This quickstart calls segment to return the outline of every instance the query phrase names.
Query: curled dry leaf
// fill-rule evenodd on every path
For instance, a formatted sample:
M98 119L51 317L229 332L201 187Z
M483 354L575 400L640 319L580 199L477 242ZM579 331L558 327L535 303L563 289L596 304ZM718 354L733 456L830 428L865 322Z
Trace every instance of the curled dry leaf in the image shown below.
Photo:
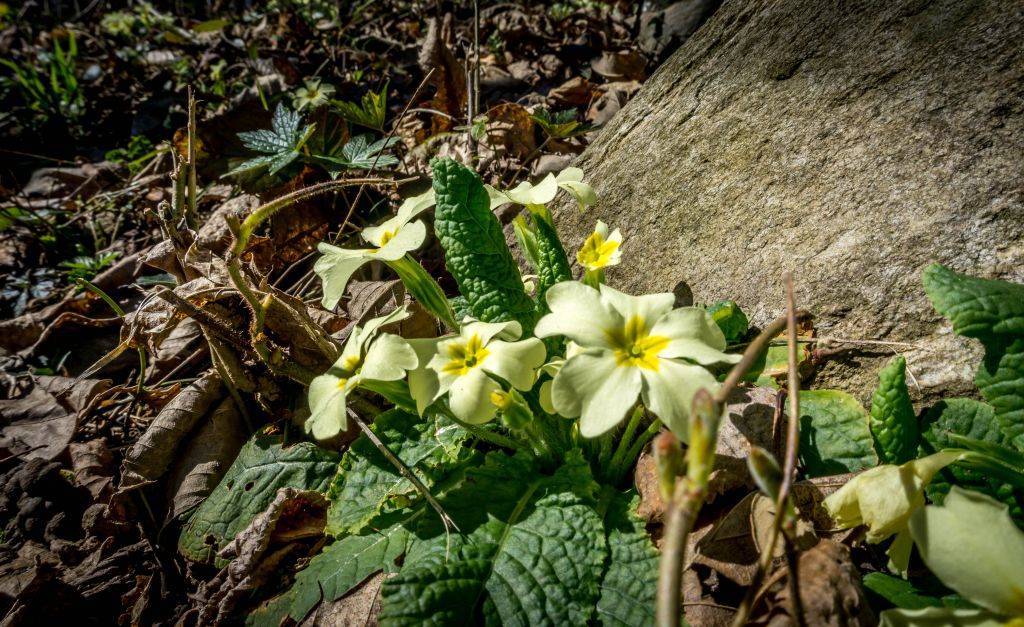
M467 94L465 72L452 50L453 15L446 14L442 23L436 18L428 19L427 33L421 47L418 59L419 66L425 73L434 70L431 80L435 88L435 95L429 106L446 114L449 118L434 117L431 136L451 128L451 119L461 119L465 110Z
M273 575L281 561L296 548L294 540L322 535L326 520L327 499L321 493L292 488L281 488L266 509L255 517L250 524L219 552L219 557L232 560L216 577L205 585L200 593L206 602L200 611L199 624L218 624L230 616L234 607ZM277 544L287 543L282 547L273 549Z
M223 388L220 376L212 372L208 372L184 389L160 411L143 434L130 449L125 457L119 490L123 491L135 488L160 478L168 469L184 439L198 422L223 395Z
M754 488L745 461L752 444L771 450L772 446L772 424L776 391L761 387L743 387L736 389L729 399L727 414L720 427L715 464L709 483L709 502L714 501L715 497L740 488ZM641 497L638 515L648 521L661 521L665 507L660 495L656 469L653 458L646 450L638 460L634 477L634 483Z
M877 620L869 604L861 584L861 575L851 560L850 551L845 545L828 540L822 540L812 548L800 554L798 564L799 592L807 625L834 627L846 626L855 627L876 625ZM786 620L778 623L777 609L785 608L790 613L790 585L781 585L777 597L778 606L769 624L789 624Z
M69 451L76 484L88 490L94 500L101 500L111 493L114 470L114 457L102 438L97 438L84 443L70 443Z
M633 80L641 81L645 78L647 61L641 53L635 50L626 50L618 52L605 52L597 59L591 63L591 67L595 72L612 81Z
M234 460L247 438L245 425L233 398L229 396L224 398L183 447L168 482L171 505L167 519L178 518L198 505L212 492Z

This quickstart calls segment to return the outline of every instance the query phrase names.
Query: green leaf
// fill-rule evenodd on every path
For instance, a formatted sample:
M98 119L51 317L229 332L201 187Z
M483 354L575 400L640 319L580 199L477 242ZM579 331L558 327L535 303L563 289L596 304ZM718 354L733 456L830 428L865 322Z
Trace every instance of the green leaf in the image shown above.
M542 129L549 136L556 139L563 139L587 133L594 129L594 126L577 121L577 110L574 108L556 112L552 112L545 108L540 107L530 116Z
M870 428L882 463L901 464L915 458L920 436L916 417L906 383L906 362L904 357L896 356L879 372L879 384L873 394L870 415Z
M324 491L337 468L338 455L307 442L301 442L283 449L280 437L256 436L245 445L216 488L194 513L182 531L178 546L180 552L190 560L201 562L214 562L215 554L249 524L255 516L269 505L280 488L289 487L307 490Z
M395 561L405 550L409 536L406 528L407 520L401 520L379 531L370 530L360 535L347 536L331 544L309 562L299 573L290 589L256 610L248 617L247 624L257 627L277 627L286 615L299 622L321 601L330 602L342 597L364 580L382 569L389 571L395 570ZM423 510L418 510L413 516L419 515Z
M941 599L926 594L920 590L910 581L878 572L873 572L864 576L863 583L865 588L879 595L897 607L903 609L920 609L928 607L944 607Z
M1024 451L1024 336L1011 341L1000 341L996 338L984 341L985 355L976 375L975 381L982 395L992 406L1003 431L1010 439L1013 445L1019 449Z
M289 110L282 102L276 109L272 118L272 128L237 133L245 147L265 155L247 161L228 172L225 176L251 171L269 165L268 174L275 174L291 163L298 157L303 146L316 128L312 124L302 127L300 114Z
M442 499L442 505L461 530L461 535L447 536L435 516L430 518L417 530L401 574L384 582L381 625L427 625L481 623L517 625L584 625L591 619L599 593L599 582L606 553L602 520L594 508L597 487L582 456L575 454L552 476L541 474L528 459L491 452L484 466L466 472L465 482Z
M952 321L954 330L958 334L979 339L985 348L985 355L975 380L983 396L994 408L996 417L1014 446L1024 451L1024 285L1001 281L982 279L956 273L937 263L925 269L923 278L925 290L937 310Z
M600 585L600 595L597 605L597 624L629 627L654 624L655 597L657 588L659 555L653 544L642 520L634 514L639 498L616 492L610 502L605 518L605 525L609 555L609 561Z
M867 413L856 399L844 392L836 390L800 391L800 460L808 476L813 477L860 471L877 465L878 461L869 427ZM790 404L787 398L787 413Z
M981 338L994 334L1024 335L1024 285L1004 281L983 279L957 273L939 264L932 264L924 270L923 279L925 291L937 310L952 321L954 332L968 337Z
M478 174L451 159L435 159L432 164L437 202L435 213L435 230L445 253L446 267L455 279L462 295L466 298L473 316L485 322L517 320L524 326L524 334L531 332L536 319L535 304L525 291L519 270L506 244L501 226L490 210L489 197Z
M572 280L572 275L568 259L557 232L553 224L543 217L534 215L537 250L537 264L538 280L536 297L542 314L547 312L546 301L544 297L548 289L559 282Z
M1009 445L1009 438L1002 430L991 406L973 399L955 398L941 401L924 413L921 423L921 454L925 455L946 448L962 448L950 434L967 437L979 441L1004 446ZM1024 515L1024 492L977 469L956 463L941 470L927 488L927 495L933 501L941 505L945 496L954 484L984 493L1005 503L1016 518Z
M361 435L344 455L328 494L331 503L327 520L327 533L337 536L347 532L358 532L370 521L387 508L401 509L417 496L415 488L365 435ZM468 435L465 430L440 416L429 415L422 418L412 413L396 409L377 415L371 428L384 444L429 488L451 473L452 469L467 459L471 452L462 446Z
M749 322L746 315L734 301L726 300L717 302L709 306L707 310L724 334L728 344L734 344L742 340L748 331Z
M359 103L348 101L334 101L333 104L342 118L352 123L364 126L378 131L382 129L386 120L387 83L378 92L370 91L363 95Z

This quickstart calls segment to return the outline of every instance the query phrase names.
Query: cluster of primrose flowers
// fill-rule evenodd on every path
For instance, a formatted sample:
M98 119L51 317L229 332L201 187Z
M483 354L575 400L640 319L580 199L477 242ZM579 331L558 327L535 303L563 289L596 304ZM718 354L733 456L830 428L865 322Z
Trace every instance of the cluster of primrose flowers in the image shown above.
M585 271L581 281L562 281L545 291L547 311L527 338L520 322L485 322L468 318L450 323L452 333L431 339L405 339L381 329L410 315L404 307L353 329L336 364L313 381L309 390L310 415L305 427L315 438L330 438L347 428L346 397L361 384L404 380L421 416L433 406L465 426L482 425L500 414L533 417L521 394L536 388L540 406L548 414L578 421L578 433L588 439L607 434L631 414L638 401L678 435L685 437L692 399L701 387L713 391L718 384L708 365L736 363L741 356L725 353L726 339L706 310L695 307L675 308L672 293L630 296L603 284L605 269L620 263L622 235L600 221L575 258ZM424 244L428 230L419 216L436 204L433 190L404 201L393 218L361 232L368 248L348 249L322 243L315 271L323 282L323 306L336 307L353 272L370 261L383 261L404 279L409 278L410 253ZM509 202L525 206L535 215L550 217L546 206L561 189L575 196L582 209L596 200L593 189L582 181L582 170L569 168L534 185L525 182L510 190L487 189L492 209ZM546 347L565 345L564 354L549 354ZM409 289L415 295L432 291Z

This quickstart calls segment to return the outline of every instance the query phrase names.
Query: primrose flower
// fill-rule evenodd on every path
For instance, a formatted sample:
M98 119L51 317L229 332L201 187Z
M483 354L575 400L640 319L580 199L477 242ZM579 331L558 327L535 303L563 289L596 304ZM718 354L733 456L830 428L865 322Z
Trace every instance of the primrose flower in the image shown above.
M330 96L334 94L335 90L334 86L326 83L322 83L319 79L307 79L304 84L304 87L297 89L293 97L293 103L296 109L300 111L307 107L314 109L328 102Z
M576 198L581 210L595 203L597 199L596 194L591 186L582 182L583 172L580 168L570 167L565 169L557 175L550 173L535 185L525 181L521 182L512 189L503 192L486 185L491 201L491 209L509 202L526 206L532 208L545 205L553 200L559 189L564 189Z
M912 543L908 525L912 514L925 505L923 491L939 470L961 458L963 451L941 451L926 457L910 461L899 466L888 464L875 467L860 473L824 500L823 504L836 523L838 528L851 528L863 524L869 526L866 538L870 543L879 543L893 535L897 536L888 550L893 569L903 572L907 569Z
M1011 519L1007 506L985 495L953 486L941 506L929 506L914 513L910 521L911 533L924 562L944 583L967 599L993 612L1010 617L1017 617L1018 625L1024 624L1024 534Z
M579 352L568 358L555 376L551 388L551 401L557 412L567 417L580 417L580 433L586 437L596 437L614 428L640 398L677 435L685 438L692 397L700 388L714 390L717 386L716 378L702 365L737 362L741 356L723 353L726 343L722 332L704 310L692 307L673 309L674 296L668 293L633 297L603 285L596 289L580 283L568 281L557 284L548 290L546 297L550 312L538 322L535 331L537 337L564 336L579 345Z
M346 395L365 381L395 381L404 378L407 371L417 367L416 353L405 339L389 333L379 333L382 327L409 317L409 312L403 306L385 316L372 319L361 327L354 327L338 360L323 374L315 378L310 384L308 401L311 413L305 424L305 430L319 440L336 436L347 428Z
M500 378L517 390L530 390L535 380L535 371L544 361L546 351L542 342L534 337L516 342L523 330L518 322L489 323L466 321L458 334L439 338L409 340L410 344L418 355L419 366L409 374L410 390L420 413L435 400L447 392L451 412L460 420L473 424L482 424L492 419L498 409L491 400L493 393L503 391L502 385L494 377Z
M598 220L594 231L586 240L576 256L577 262L589 272L600 271L607 267L619 264L621 259L621 249L622 237L619 229L616 229L609 234L608 226L602 221Z
M341 299L350 278L357 269L369 261L396 261L423 244L426 237L426 227L422 221L412 219L435 204L435 193L431 190L423 194L406 199L399 208L395 216L377 226L364 228L361 233L361 237L376 248L366 249L346 249L322 242L318 246L318 251L324 255L315 262L314 270L323 283L322 305L327 309L333 309Z

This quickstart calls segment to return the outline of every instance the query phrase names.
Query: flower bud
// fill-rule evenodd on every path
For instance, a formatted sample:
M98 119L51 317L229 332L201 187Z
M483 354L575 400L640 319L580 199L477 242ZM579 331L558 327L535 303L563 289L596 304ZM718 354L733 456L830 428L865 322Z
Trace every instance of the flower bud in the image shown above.
M780 488L783 478L783 473L778 463L772 454L763 448L756 446L752 446L747 461L749 471L760 491L774 501L778 498Z
M653 443L653 453L656 466L660 492L664 501L669 501L672 497L677 477L683 473L684 463L684 455L680 442L676 436L669 431L662 431L655 439Z
M532 411L526 401L516 390L512 389L509 393L502 390L496 390L491 393L490 400L501 412L503 421L508 428L515 430L525 428L534 418Z

